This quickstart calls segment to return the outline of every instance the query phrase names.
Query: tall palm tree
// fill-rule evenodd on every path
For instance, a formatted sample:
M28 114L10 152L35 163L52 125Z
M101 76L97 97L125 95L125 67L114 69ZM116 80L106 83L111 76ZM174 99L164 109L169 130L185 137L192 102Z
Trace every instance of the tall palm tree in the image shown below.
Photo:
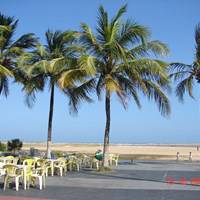
M176 89L176 96L180 99L178 100L183 101L183 97L186 91L187 93L188 91L189 96L193 98L193 86L195 82L198 83L200 83L200 25L199 23L196 27L195 32L195 38L196 46L195 59L193 63L188 65L189 64L179 63L171 63L171 69L170 67L171 73L171 75L170 76L176 81L174 82L178 82Z
M15 40L14 39L14 34L16 30L18 24L18 20L16 20L12 17L6 16L0 13L0 94L5 94L3 95L7 96L9 91L8 82L8 78L9 76L13 76L13 73L16 67L16 60L18 56L19 56L27 49L34 47L36 42L36 39L32 33L22 35L22 36Z
M82 29L80 39L81 44L86 48L86 53L85 57L88 57L85 60L95 67L96 73L96 91L99 98L101 97L101 93L105 90L105 100L106 122L104 138L103 159L103 165L104 167L108 166L109 147L111 114L110 113L111 96L114 92L118 96L123 106L126 108L128 99L132 97L138 107L141 107L138 91L140 91L150 99L154 100L157 104L161 113L167 116L170 112L170 107L168 99L164 92L165 89L169 89L169 79L166 70L167 64L160 60L149 58L152 54L159 56L164 56L168 54L168 49L165 44L157 40L151 41L148 40L150 34L147 28L134 22L127 20L124 23L121 19L122 15L126 12L126 5L121 7L113 18L109 20L108 14L101 5L99 8L99 12L95 34L88 25L83 23L81 26Z
M69 104L73 111L77 111L79 109L77 107L79 102L83 99L89 102L93 101L87 95L90 89L90 88L94 87L94 81L87 79L89 73L86 73L86 69L79 69L79 64L77 61L77 57L81 48L78 47L76 43L76 33L71 31L67 31L63 32L59 31L54 32L49 30L46 33L46 38L47 44L45 45L38 44L35 50L31 52L23 54L18 61L20 68L21 75L18 80L23 83L23 89L27 96L26 101L29 107L31 107L36 98L36 92L45 90L45 85L48 84L50 91L50 97L49 116L48 123L47 146L47 157L51 159L52 128L54 105L54 95L55 87L60 88L69 98Z

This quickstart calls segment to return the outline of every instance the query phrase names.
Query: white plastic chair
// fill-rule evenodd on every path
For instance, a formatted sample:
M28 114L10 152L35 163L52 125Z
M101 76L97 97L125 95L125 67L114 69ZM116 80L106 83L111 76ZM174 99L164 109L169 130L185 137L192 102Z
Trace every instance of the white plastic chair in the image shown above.
M31 174L31 180L33 181L34 185L37 178L39 182L39 186L40 190L41 190L46 187L44 186L46 185L45 182L46 182L45 177L45 169L46 168L42 167L41 168L33 170Z
M68 159L66 164L70 171L74 170L79 171L80 171L80 163L79 159L75 156L71 156L70 155L69 160Z
M17 192L19 189L19 180L22 176L23 175L22 170L18 168L18 166L10 164L7 164L3 166L4 171L5 169L4 182L4 190L6 189L8 182L9 178L11 178L15 180L16 190Z
M98 170L99 168L99 160L98 160L95 158L94 157L91 161L91 168L94 168Z
M115 154L110 154L109 157L109 165L113 165L118 166L119 155Z
M66 172L66 165L64 160L60 159L59 159L54 162L54 167L58 172L59 170L59 175L62 176L63 176L63 172L67 173Z

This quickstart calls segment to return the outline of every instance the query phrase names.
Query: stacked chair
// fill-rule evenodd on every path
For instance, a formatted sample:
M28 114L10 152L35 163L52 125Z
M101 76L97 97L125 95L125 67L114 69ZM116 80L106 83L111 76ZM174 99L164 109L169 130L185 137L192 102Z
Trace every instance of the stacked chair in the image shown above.
M72 171L72 170L75 171L79 171L80 170L81 160L75 156L74 155L70 155L72 156L69 156L66 162L67 170Z
M61 176L63 176L63 171L66 175L67 169L66 162L65 158L61 158L63 157L59 158L54 162L54 168L58 175L59 174Z

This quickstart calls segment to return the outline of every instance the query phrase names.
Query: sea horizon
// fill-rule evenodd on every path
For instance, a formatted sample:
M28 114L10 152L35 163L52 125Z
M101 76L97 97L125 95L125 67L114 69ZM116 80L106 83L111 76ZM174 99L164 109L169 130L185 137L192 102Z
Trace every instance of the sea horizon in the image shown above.
M164 142L166 143L123 143L115 142L111 142L110 145L128 146L196 146L200 145L200 143L170 143ZM71 142L67 141L65 142L57 141L53 141L52 144L73 145L103 145L103 143L99 142ZM23 143L25 144L29 144L33 143L43 144L47 142L45 141L32 141L24 140ZM7 142L6 139L5 141L1 141L3 142Z

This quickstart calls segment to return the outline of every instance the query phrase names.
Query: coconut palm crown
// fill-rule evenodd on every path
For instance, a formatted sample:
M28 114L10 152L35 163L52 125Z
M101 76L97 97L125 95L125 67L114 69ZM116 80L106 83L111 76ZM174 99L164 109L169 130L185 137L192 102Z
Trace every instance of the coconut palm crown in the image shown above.
M69 104L72 111L77 111L79 102L84 99L89 102L93 100L88 96L88 92L94 85L94 81L87 78L88 74L86 73L86 69L80 69L80 65L77 60L78 53L80 49L76 44L76 33L72 31L52 31L48 30L45 35L47 44L45 45L38 44L34 51L23 54L18 60L18 64L22 75L19 77L19 81L23 84L23 89L25 92L27 97L26 100L27 104L31 107L36 99L36 92L45 90L45 85L47 84L50 90L50 101L49 116L48 125L47 148L47 157L51 159L52 124L53 120L54 101L55 91L55 87L61 89L63 93L69 97Z
M166 69L168 64L160 60L151 58L151 56L164 56L168 54L169 50L165 44L157 40L149 41L150 33L147 28L129 19L125 21L122 20L122 16L126 11L127 5L121 7L113 18L109 19L108 14L101 5L99 8L99 14L98 14L96 30L94 31L85 23L81 23L81 32L80 41L83 47L86 48L85 57L85 64L95 67L96 74L95 78L96 82L96 92L99 98L101 98L103 92L105 92L106 127L105 126L104 143L104 148L103 165L108 167L108 163L110 123L111 118L110 113L110 103L112 94L115 93L124 107L126 108L128 99L132 98L138 107L142 107L139 96L142 93L151 100L154 100L158 107L162 115L168 115L170 112L170 107L168 99L164 92L165 90L169 89L169 80Z
M190 97L194 98L193 93L193 87L195 83L200 83L200 25L199 23L196 27L195 32L195 40L196 44L195 46L196 50L195 55L195 59L193 63L192 64L176 63L171 63L171 65L170 69L171 75L170 76L174 79L177 84L176 89L176 95L179 99L179 100L183 102L184 98L183 98L185 93L187 92L188 93Z
M9 91L8 83L9 77L14 75L14 71L16 67L16 61L17 57L21 55L23 53L28 49L34 47L37 41L37 40L34 35L35 34L30 33L22 35L22 36L15 40L13 39L18 24L18 20L16 20L12 17L6 16L0 13L0 94L5 94L3 95L7 96Z

